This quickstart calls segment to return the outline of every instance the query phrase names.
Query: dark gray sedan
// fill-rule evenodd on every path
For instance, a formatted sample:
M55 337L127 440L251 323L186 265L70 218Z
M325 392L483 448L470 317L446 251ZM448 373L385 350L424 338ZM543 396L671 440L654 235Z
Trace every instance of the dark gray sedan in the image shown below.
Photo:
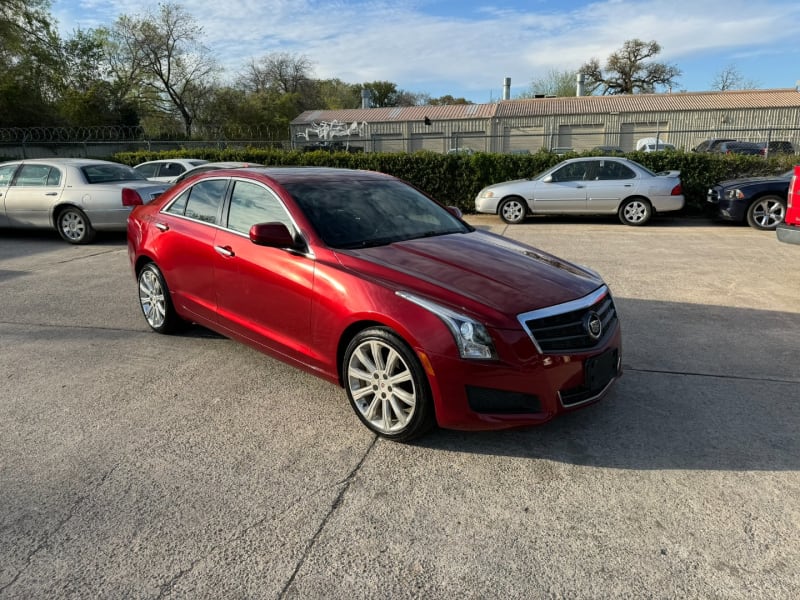
M125 231L128 214L134 206L148 203L161 194L169 185L149 181L130 167L109 161L86 159L55 158L24 160L0 163L0 227L23 228L55 228L65 241L75 244L86 244L92 241L97 231Z

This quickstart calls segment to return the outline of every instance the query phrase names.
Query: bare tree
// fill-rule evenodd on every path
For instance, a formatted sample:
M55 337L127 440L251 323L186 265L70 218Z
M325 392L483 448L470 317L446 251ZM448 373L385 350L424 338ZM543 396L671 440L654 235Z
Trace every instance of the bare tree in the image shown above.
M244 74L239 77L239 85L249 92L277 92L286 94L305 93L312 84L313 65L309 58L303 55L296 55L286 52L276 52L265 55L257 61L253 59Z
M626 40L621 49L611 54L607 59L604 71L600 65L600 61L594 57L578 70L586 76L586 88L591 93L598 91L602 94L619 94L654 93L661 87L671 89L675 84L675 79L682 74L676 66L648 60L661 53L661 46L655 41L645 42L638 39Z
M729 64L717 73L711 83L711 89L718 91L743 90L746 89L755 89L759 87L759 83L753 80L745 79L735 64Z
M546 75L532 80L531 84L527 90L519 94L518 98L532 98L538 95L553 96L576 96L577 84L576 79L577 71L551 69Z
M117 49L123 53L116 61L128 65L128 73L140 79L145 88L144 101L160 110L177 112L184 125L186 135L191 137L192 123L217 70L218 66L206 47L200 43L204 29L197 25L193 17L178 4L167 3L159 5L157 13L139 17L121 16L116 22L112 31L112 38Z

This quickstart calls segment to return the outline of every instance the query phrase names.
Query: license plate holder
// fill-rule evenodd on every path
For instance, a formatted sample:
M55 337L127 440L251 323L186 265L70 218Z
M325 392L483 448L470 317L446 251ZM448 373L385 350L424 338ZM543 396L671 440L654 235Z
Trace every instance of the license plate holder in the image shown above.
M617 375L618 369L618 349L611 349L597 356L589 358L585 362L585 387L592 392L598 392L605 388L612 379Z

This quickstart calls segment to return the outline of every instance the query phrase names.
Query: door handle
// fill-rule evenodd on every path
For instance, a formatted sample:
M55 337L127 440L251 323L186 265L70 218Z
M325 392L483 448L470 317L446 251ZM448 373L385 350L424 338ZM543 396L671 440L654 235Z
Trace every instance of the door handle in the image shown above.
M575 186L577 187L575 188L584 188L585 186L586 185L579 184Z
M631 184L624 184L624 187L633 187L633 185Z
M228 246L214 246L215 251L221 255L227 257L231 257L235 256L233 250Z
M45 193L45 196L57 196L58 194L58 192L49 192Z
M169 230L169 226L165 223L160 222L156 222L155 225L156 228L163 232L165 232Z

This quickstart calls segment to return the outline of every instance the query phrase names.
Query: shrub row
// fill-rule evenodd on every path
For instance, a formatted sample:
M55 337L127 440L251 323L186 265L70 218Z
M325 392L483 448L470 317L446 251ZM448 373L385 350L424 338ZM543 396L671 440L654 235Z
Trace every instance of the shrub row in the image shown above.
M112 159L132 166L150 160L169 158L199 158L215 161L237 161L252 162L270 166L324 166L379 171L399 177L415 185L444 204L458 206L463 212L473 212L474 198L482 187L494 183L533 176L567 158L590 155L592 153L557 155L547 152L523 155L517 154L442 154L424 151L411 154L403 153L356 153L315 151L311 152L287 151L246 147L225 149L209 148L155 152L145 151L118 153ZM768 160L755 156L706 154L676 151L650 153L632 152L625 155L656 172L678 169L687 203L686 213L703 211L707 189L719 181L743 177L779 174L789 169L797 162L796 156L777 156Z

